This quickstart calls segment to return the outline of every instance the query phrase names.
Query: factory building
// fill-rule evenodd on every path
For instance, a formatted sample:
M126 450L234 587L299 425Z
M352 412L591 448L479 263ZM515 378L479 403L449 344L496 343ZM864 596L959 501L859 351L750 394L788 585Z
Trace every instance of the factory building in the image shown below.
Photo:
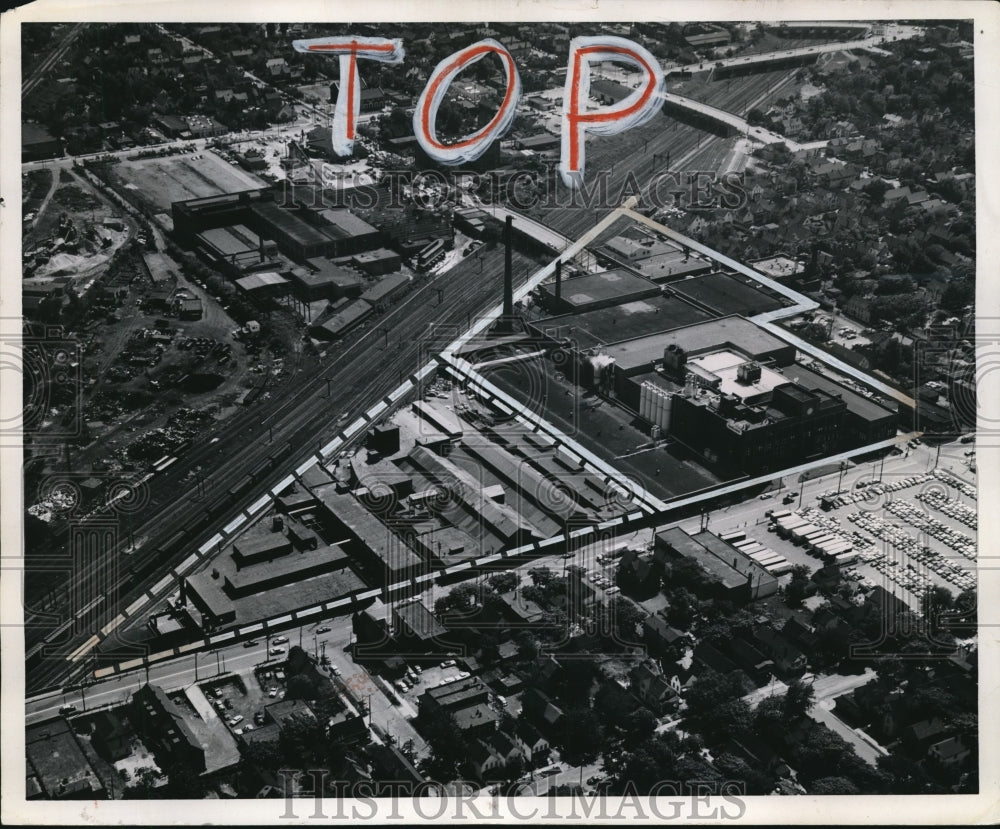
M400 270L402 261L398 253L384 248L377 249L363 252L355 255L351 258L352 265L370 276L381 276Z
M538 290L541 303L554 313L564 314L598 309L657 296L661 288L653 282L623 269L615 269L572 278L540 285Z
M347 209L312 210L302 205L287 207L275 203L276 191L267 188L172 203L172 216L177 237L188 247L202 247L217 261L237 266L245 260L251 263L255 253L258 261L273 252L264 240L271 240L271 245L287 256L301 263L309 258L349 256L379 247L385 238L382 233ZM224 233L209 233L219 229L225 229Z
M315 488L313 492L324 512L328 522L339 530L345 532L351 543L354 554L371 577L381 583L391 584L417 574L422 568L423 561L409 546L375 515L367 509L352 495L337 493L337 484L326 484Z
M703 531L691 536L678 526L659 533L655 536L653 559L656 564L662 566L671 560L684 559L698 563L718 596L739 603L745 603L774 594L779 586L777 578L760 565L751 561L737 549L709 531Z
M290 291L290 285L289 281L276 272L258 272L235 280L235 285L241 293L251 298L256 299L264 297L272 299L287 295Z
M362 293L362 279L357 272L325 259L308 259L303 267L294 267L287 273L296 295L303 300L311 302L320 299L338 300L345 297L356 298Z
M208 229L197 235L198 246L219 269L232 276L237 276L275 257L278 251L277 246L273 241L265 238L242 223L229 226Z

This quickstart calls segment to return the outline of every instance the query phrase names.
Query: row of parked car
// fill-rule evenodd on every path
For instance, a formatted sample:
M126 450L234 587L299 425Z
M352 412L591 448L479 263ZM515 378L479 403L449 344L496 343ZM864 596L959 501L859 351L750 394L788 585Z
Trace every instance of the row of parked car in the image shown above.
M886 505L887 511L901 518L941 542L954 551L971 560L976 559L976 542L965 534L949 527L908 502L892 502Z
M926 492L921 491L914 496L929 506L962 523L974 530L978 530L978 517L976 511L965 505L951 500L939 492L932 491Z
M868 533L891 543L896 551L901 552L935 572L944 579L964 589L976 586L974 576L963 568L949 561L940 553L925 545L919 545L914 538L893 524L872 513L858 512L847 517ZM903 575L898 561L883 553L873 562L877 568L905 586L905 579L896 579L895 574ZM926 583L930 581L925 577L921 581ZM879 561L884 562L883 566L878 566Z
M948 486L959 490L963 494L973 499L977 498L977 487L965 483L946 471L939 469L934 469L931 474L936 478L944 483Z

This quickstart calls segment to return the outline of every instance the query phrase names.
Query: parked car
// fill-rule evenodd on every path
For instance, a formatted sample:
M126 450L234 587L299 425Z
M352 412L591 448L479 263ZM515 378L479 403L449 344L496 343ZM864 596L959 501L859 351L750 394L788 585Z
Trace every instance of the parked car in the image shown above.
M323 633L330 632L331 628L328 626L321 626L317 628L316 632L319 633Z
M244 720L243 715L237 715L230 717L228 721L231 726L237 725Z
M245 648L249 648L254 646L257 644L257 640L248 640L243 643L243 647Z

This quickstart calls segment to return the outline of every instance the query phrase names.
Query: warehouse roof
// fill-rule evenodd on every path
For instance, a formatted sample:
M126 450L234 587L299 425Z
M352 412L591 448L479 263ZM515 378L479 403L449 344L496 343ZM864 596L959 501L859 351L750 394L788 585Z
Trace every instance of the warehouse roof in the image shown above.
M242 226L231 226L208 229L199 234L199 238L224 256L234 255L258 249L257 235Z
M715 581L721 584L728 589L734 589L747 584L747 578L728 564L723 561L698 540L690 536L678 526L657 534L657 540L665 542L672 549L683 557L697 562L711 577Z
M377 229L346 208L325 209L319 213L332 227L336 231L336 235L341 238L348 238L378 233Z
M294 581L298 577L306 578L319 572L323 569L330 570L347 567L349 561L348 556L339 545L319 546L316 549L290 553L273 559L252 564L226 576L226 581L240 593L257 589L266 589L272 579L281 577L284 583Z
M610 299L620 299L624 301L659 294L659 286L643 277L635 275L624 269L615 269L562 280L561 296L564 301L574 305L584 305ZM554 283L548 283L543 286L547 292L554 295Z
M606 348L607 352L623 369L638 368L661 359L665 348L671 344L676 344L691 355L730 344L754 359L765 359L775 351L793 347L740 316L731 316L684 326L664 333L626 340L611 344Z
M624 331L636 337L665 332L681 326L710 319L711 315L682 298L665 294L631 301L608 307L549 317L532 322L531 326L542 332L559 328L558 334L569 333L569 326L573 329L572 336L582 347L619 341ZM594 342L588 342L588 333Z
M289 281L276 272L263 272L252 274L236 280L236 285L242 290L248 292L265 288L279 286L288 284Z
M397 605L394 609L400 621L406 626L408 634L420 639L424 640L442 636L448 631L419 599L409 602Z
M337 494L335 484L327 484L314 489L314 493L336 520L340 521L349 531L393 573L398 570L415 567L423 560L416 554L381 521L358 502L353 496Z
M266 222L298 243L304 245L329 243L331 237L309 224L294 212L280 207L273 203L266 202L254 205L252 211Z
M384 299L409 281L409 276L405 273L398 273L386 276L381 279L374 285L366 290L361 296L362 300L375 304Z
M339 336L347 331L370 313L372 308L371 304L361 298L350 303L339 312L317 327L328 334L334 336Z
M838 383L816 372L795 364L784 369L784 374L787 379L795 382L807 389L823 391L840 398L846 403L849 411L865 420L874 421L896 416L892 411Z

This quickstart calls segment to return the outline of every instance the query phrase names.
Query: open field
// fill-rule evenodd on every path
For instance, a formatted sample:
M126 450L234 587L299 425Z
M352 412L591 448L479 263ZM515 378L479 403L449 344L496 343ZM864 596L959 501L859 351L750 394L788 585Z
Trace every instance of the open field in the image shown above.
M123 160L113 168L126 189L138 190L156 206L157 211L169 212L172 202L216 195L264 186L258 178L233 165L227 163L210 151L192 154L133 160Z

